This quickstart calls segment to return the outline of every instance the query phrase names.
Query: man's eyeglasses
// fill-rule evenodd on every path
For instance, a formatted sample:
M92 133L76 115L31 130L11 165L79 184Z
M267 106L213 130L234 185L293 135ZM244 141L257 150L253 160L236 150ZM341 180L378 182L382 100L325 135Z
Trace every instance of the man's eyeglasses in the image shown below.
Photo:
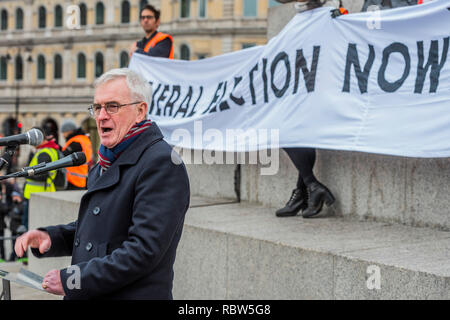
M124 104L120 104L116 102L108 102L103 105L99 104L93 104L88 107L89 112L91 116L95 118L99 116L102 108L103 106L108 114L114 114L118 112L121 107L125 106L138 104L142 102L143 101L139 101L137 102L130 103Z
M140 16L141 21L142 20L146 19L150 20L155 18L155 16L147 15L145 16Z

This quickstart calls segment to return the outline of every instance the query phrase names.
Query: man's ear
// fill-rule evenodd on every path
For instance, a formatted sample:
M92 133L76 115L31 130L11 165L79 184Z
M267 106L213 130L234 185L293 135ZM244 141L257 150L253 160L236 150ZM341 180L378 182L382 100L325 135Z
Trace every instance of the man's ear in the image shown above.
M140 122L146 119L147 116L148 106L146 102L142 102L137 106L138 112L138 117L139 121L137 122Z

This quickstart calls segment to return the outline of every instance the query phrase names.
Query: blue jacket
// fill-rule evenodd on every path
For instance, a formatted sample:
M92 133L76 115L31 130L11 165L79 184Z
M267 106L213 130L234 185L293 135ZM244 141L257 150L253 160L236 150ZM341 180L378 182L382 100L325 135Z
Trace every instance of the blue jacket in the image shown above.
M69 224L42 228L49 233L52 243L50 250L42 255L35 249L31 250L37 257L72 255L72 265L77 265L81 272L80 289L69 289L68 282L72 282L75 273L69 273L66 268L60 271L61 279L67 299L172 299L173 267L177 246L181 236L185 214L189 206L190 191L187 173L183 163L177 165L172 160L172 149L165 141L157 125L153 122L120 156L104 174L100 177L98 164L91 169L88 178L88 190L82 197L77 221Z

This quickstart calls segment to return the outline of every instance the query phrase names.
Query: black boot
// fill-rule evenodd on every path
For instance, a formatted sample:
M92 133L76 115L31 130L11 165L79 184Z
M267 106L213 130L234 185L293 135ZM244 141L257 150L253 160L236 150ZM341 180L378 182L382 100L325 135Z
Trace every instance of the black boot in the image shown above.
M327 187L322 184L318 182L314 182L307 185L307 189L308 205L306 209L303 213L303 218L308 218L319 214L322 209L324 202L328 207L334 203L335 199L331 192L329 191Z
M296 188L298 189L294 189L290 198L285 207L276 211L276 216L279 217L295 216L298 212L299 211L305 209L307 206L307 194L306 189L302 189Z

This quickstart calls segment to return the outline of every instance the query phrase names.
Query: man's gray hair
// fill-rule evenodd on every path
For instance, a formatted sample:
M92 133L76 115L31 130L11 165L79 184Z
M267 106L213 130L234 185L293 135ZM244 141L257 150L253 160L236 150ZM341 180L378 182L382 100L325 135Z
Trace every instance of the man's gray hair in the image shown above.
M119 68L117 69L113 69L108 71L95 80L94 84L94 88L96 89L107 82L121 78L125 78L128 87L130 91L131 98L137 100L146 102L149 108L151 104L152 100L152 88L150 84L139 74L132 70L128 68Z

